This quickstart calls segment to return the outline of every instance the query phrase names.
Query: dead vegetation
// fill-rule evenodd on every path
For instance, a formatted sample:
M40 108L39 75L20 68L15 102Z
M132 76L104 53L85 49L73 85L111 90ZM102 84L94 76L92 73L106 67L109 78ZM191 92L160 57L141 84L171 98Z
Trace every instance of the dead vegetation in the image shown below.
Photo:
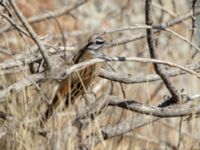
M188 1L162 0L112 0L108 1L96 0L88 0L66 1L62 0L54 1L43 0L39 1L29 0L14 1L10 0L0 0L0 15L0 67L1 73L0 88L0 116L1 120L0 133L0 149L34 150L53 149L57 150L66 149L194 149L200 149L199 142L200 138L199 121L198 115L200 111L199 103L200 93L199 55L200 49L198 45L198 15L200 14L199 1L193 0L188 8ZM84 93L77 97L75 102L65 109L61 108L54 111L47 123L42 118L45 111L51 104L52 99L55 95L60 84L72 74L95 64L102 64L101 68L89 87L84 88ZM101 49L104 55L73 64L73 57L77 55L79 48L86 44L91 37L93 38L102 37L107 44Z

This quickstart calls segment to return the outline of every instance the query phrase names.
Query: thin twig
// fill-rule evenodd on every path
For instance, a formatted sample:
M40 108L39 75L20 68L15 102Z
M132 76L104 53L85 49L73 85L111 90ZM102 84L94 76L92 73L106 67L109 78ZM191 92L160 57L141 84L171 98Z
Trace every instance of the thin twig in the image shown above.
M187 14L176 18L169 21L165 23L164 23L157 25L161 28L167 28L178 24L181 23L186 20L192 17L194 15L192 14L194 13L191 12L187 13ZM135 41L145 38L146 38L146 34L142 33L143 34L139 34L139 35L128 38L122 39L115 42L110 45L112 46L116 46L121 45ZM195 15L199 15L200 13L200 9L196 9ZM157 33L161 32L163 30L158 30L154 31L154 34Z
M27 20L30 24L34 23L38 23L42 21L44 21L48 19L52 19L54 17L52 16L58 17L69 13L74 10L85 4L88 0L80 0L78 1L74 4L70 6L66 5L68 6L63 6L63 7L53 11L53 13L52 11L53 16L52 15L48 13L43 14L35 16L33 16L27 19ZM7 26L6 28L0 30L0 34L4 33L11 30L12 29L11 26Z
M195 25L196 18L195 14L196 8L195 7L197 3L197 0L192 0L192 9L193 13L192 22L192 32L190 37L190 41L192 41L193 33L194 35L194 30L196 27L196 23ZM192 56L193 59L196 55L197 53L197 50Z
M19 26L12 20L11 20L10 16L9 18L6 14L0 12L0 15L4 18L15 28L20 32L26 35L26 36L30 36L29 35L26 31L23 30L25 29L23 29Z
M156 74L150 74L146 76L142 77L136 77L138 76L133 77L130 75L125 75L109 71L105 70L106 69L101 69L99 75L101 77L110 80L118 82L121 82L127 84L135 84L139 83L152 82L161 80L160 76L159 76ZM184 71L176 69L169 69L171 70L166 70L166 74L167 73L169 77L173 77L181 75L184 75L185 73ZM184 66L184 67L189 69L192 70L199 72L200 66L199 62L194 64L188 65Z
M18 8L16 4L13 0L9 0L10 4L15 12L17 16L27 31L30 35L33 40L37 45L47 65L47 67L51 72L53 68L52 67L50 58L44 46L40 40L37 35L29 24L26 19L22 14Z
M183 117L180 118L179 127L179 136L178 140L177 149L181 148L180 147L180 146L182 139L182 129Z
M130 61L144 63L156 63L165 65L177 68L182 70L190 74L196 76L194 77L200 78L200 74L194 71L184 67L171 62L167 62L167 61L151 59L147 58L131 57L108 57L104 58L100 58L92 59L88 61L77 64L70 67L63 68L62 67L63 71L54 77L51 76L51 79L64 79L70 74L75 71L81 70L87 67L96 63L102 63L108 61L122 61L122 62L126 61ZM5 101L4 99L13 88L12 86L17 86L14 84L12 85L6 89L2 90L0 93L0 102ZM39 80L44 79L44 77L40 77L45 74L40 73L41 76L37 76L36 74L35 79L36 77L38 81ZM32 84L28 81L29 84L22 87L25 87L29 85L31 85ZM25 81L27 82L26 78ZM48 78L47 76L46 80ZM35 81L34 78L33 81Z

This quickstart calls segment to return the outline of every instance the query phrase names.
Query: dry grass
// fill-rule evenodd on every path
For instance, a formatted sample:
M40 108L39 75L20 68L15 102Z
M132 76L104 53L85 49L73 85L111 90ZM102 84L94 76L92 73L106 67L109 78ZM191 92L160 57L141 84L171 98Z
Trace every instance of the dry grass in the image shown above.
M35 86L31 86L24 88L20 92L12 91L8 92L3 102L1 101L0 110L13 115L14 120L1 120L0 137L0 149L32 150L59 149L78 149L82 143L90 133L96 133L95 137L90 139L95 140L97 136L99 140L97 146L94 141L90 142L91 149L115 149L119 150L132 149L200 149L200 140L199 119L193 119L189 122L179 120L182 118L164 118L141 127L135 128L126 133L104 140L101 134L102 127L114 127L117 123L125 122L127 118L137 119L138 117L145 118L145 115L122 109L123 108L109 106L103 109L100 115L96 116L95 120L90 120L86 127L80 128L72 124L75 117L91 107L86 105L83 97L80 97L76 104L69 109L57 113L48 122L45 126L46 137L38 134L41 129L37 122L38 117L42 114L44 102L41 102L41 93L52 94L53 86L45 81L40 81L41 84L37 83L40 93L36 90ZM57 18L63 31L66 35L66 42L67 46L77 47L85 38L95 32L100 33L104 31L109 31L124 27L129 27L138 24L144 25L145 21L144 0L111 0L107 1L97 0L90 0L68 14L63 15ZM97 97L110 94L120 97L137 100L145 104L158 105L165 95L170 95L162 81L148 82L137 84L122 84L98 77L97 77L90 87ZM191 64L199 62L199 54L194 58L190 57L195 50L186 42L169 32L163 31L156 35L156 43L159 59L168 61L181 65ZM21 35L15 30L0 32L0 50L5 50L11 54L0 53L0 58L2 64L7 60L14 59L18 54L29 53L35 44L30 38ZM185 1L162 0L162 7L159 0L153 0L153 6L154 24L164 23L177 17L186 14L189 10ZM62 0L42 0L38 1L32 0L21 0L16 3L26 17L30 17L51 11L52 10L59 9L65 5L72 6L75 2L71 0L66 1ZM105 54L111 56L140 57L145 57L149 58L148 46L145 38L103 50ZM62 37L58 26L55 19L45 20L31 24L36 33L41 37L48 35L42 44L57 45L62 45ZM118 74L129 75L132 77L144 77L155 72L152 64L148 64L131 62L109 62ZM199 94L200 90L199 79L194 76L187 74L170 78L179 91L183 89L190 95ZM136 29L117 32L107 33L103 35L106 41L113 43L123 40L127 40L138 35L145 33L145 29ZM2 91L14 83L23 79L30 75L29 69L14 73L14 68L11 73L1 75L0 86ZM195 34L192 39L190 39L192 29L191 18L169 28L189 41L195 44L196 38ZM8 24L5 19L1 18L0 27L0 31ZM111 71L110 67L104 63L104 68ZM13 21L18 22L15 16L13 16ZM192 104L198 106L198 100ZM180 128L180 122L182 123Z

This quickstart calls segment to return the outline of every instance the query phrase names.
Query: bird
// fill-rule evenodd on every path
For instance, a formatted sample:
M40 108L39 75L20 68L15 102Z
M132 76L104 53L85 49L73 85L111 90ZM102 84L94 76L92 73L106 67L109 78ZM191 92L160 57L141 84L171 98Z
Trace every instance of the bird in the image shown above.
M51 103L48 107L44 115L42 120L45 122L51 117L56 109L60 106L61 106L61 110L62 110L66 109L69 105L70 104L74 104L75 100L81 95L83 95L86 90L89 86L97 74L98 70L100 69L102 64L93 64L79 71L75 72L74 72L61 81L61 82L58 87L55 95ZM75 55L72 60L72 65L77 64L81 62L86 61L90 59L95 58L102 55L101 51L104 45L105 45L105 41L103 38L97 37L99 38L90 38L87 43L82 46Z

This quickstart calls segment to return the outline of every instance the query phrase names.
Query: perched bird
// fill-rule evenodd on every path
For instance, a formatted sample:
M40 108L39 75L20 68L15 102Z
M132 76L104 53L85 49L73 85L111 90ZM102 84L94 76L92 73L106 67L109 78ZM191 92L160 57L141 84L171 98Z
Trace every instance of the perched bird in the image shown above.
M66 108L71 103L73 104L78 97L83 94L84 94L85 91L89 86L96 75L101 66L101 64L95 64L90 66L89 66L79 71L73 73L63 80L61 82L52 101L52 102L48 107L46 111L44 116L43 121L47 121L52 115L55 109L56 110L58 106L62 109ZM86 44L79 49L77 53L74 57L71 65L76 64L97 57L101 55L102 55L101 50L105 43L105 41L101 38L97 38L93 39L91 38Z

